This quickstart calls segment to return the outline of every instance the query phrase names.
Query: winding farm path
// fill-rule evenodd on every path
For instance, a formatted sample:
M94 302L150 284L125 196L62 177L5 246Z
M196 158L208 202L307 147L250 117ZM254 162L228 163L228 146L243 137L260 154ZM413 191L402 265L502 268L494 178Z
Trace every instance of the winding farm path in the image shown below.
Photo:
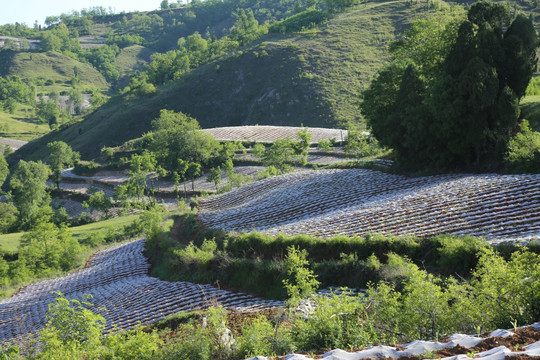
M175 313L205 308L218 303L229 309L245 312L280 306L284 306L282 302L262 300L243 293L233 293L215 288L210 285L201 285L185 282L166 282L147 275L150 266L143 254L145 239L115 246L99 252L92 257L84 268L61 278L39 282L25 287L9 298L0 301L0 341L18 338L39 331L46 323L45 317L49 304L57 298L54 292L59 291L68 299L80 299L86 294L94 295L92 301L95 310L104 316L107 321L106 329L112 329L114 325L121 329L131 328L140 323L145 324L153 322Z

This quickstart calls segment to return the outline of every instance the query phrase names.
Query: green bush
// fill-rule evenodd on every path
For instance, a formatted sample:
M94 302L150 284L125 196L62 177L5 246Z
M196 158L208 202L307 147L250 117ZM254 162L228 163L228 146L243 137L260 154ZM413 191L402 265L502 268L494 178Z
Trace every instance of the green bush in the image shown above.
M104 349L98 358L102 359L145 360L157 359L161 351L160 348L165 343L160 339L156 330L149 332L145 332L142 327L138 327L133 330L113 333L102 339Z
M270 320L265 317L258 317L244 324L242 328L242 336L238 338L238 343L236 352L238 357L242 359L257 356L277 356L290 353L295 349L289 328L282 327L280 323L274 325Z
M95 174L99 169L100 168L98 164L93 161L79 161L74 168L73 171L75 174L83 176L91 176Z
M234 343L231 332L226 327L226 311L221 307L210 307L204 314L203 325L193 324L188 324L181 326L177 333L179 335L173 342L163 349L163 353L161 359L180 359L199 360L230 359L232 355Z
M289 33L298 32L317 27L328 19L327 15L322 11L314 9L310 9L291 16L284 20L275 22L269 27L268 31L272 33Z
M506 327L514 321L518 324L525 325L537 319L540 313L540 256L531 252L523 251L515 251L508 262L490 248L481 249L478 264L469 281L458 281L452 277L445 279L429 274L406 260L401 283L395 286L380 281L376 286L372 285L368 290L366 301L371 304L369 315L376 327L378 339L404 341L421 338L430 339L449 335L456 332L471 333Z
M289 305L293 306L297 306L301 299L304 299L315 293L320 283L309 268L309 261L306 259L308 254L306 250L300 250L292 246L287 249L287 255L284 261L285 269L287 274L287 278L283 280L283 284L287 292Z
M292 320L292 336L298 348L306 351L339 348L344 349L368 346L378 341L375 331L370 323L370 319L366 319L365 304L360 297L344 291L340 294L334 294L327 296L316 296L311 299L313 304L307 314L296 314Z
M538 132L532 131L527 120L523 120L520 126L520 131L510 142L507 154L505 159L510 170L515 173L540 173L540 133Z

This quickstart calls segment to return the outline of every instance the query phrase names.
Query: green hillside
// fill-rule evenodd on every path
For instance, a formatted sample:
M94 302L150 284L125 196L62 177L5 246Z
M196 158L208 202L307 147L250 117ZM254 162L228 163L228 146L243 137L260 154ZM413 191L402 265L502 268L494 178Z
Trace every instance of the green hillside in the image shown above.
M61 90L69 88L76 71L80 80L80 85L102 89L106 89L108 85L105 79L95 68L88 64L82 63L62 54L54 52L40 53L28 53L22 52L2 51L0 54L0 76L17 75L24 79L37 79L39 85L38 90L46 91ZM47 80L49 80L49 85L45 87ZM54 82L52 85L50 79Z
M114 65L116 69L120 72L120 76L123 77L131 74L135 70L139 70L143 69L150 61L150 57L153 52L149 49L139 45L134 45L122 49L116 58Z
M17 110L13 115L5 112L0 111L0 137L2 137L19 140L29 141L37 138L49 132L49 128L48 124L44 124L28 121L28 115L32 111L28 106Z
M149 130L150 122L164 108L189 113L199 121L202 127L210 127L253 124L263 124L320 127L338 127L350 122L364 126L357 105L361 90L369 83L373 75L388 59L387 47L414 19L429 16L437 11L422 4L413 5L408 1L395 1L373 2L356 6L337 16L316 30L294 34L268 34L255 44L198 68L178 82L162 87L156 95L133 99L115 98L80 122L28 145L20 154L39 159L39 148L47 142L59 139L67 142L85 158L95 157L103 146L119 145ZM440 3L438 7L446 9L447 5Z

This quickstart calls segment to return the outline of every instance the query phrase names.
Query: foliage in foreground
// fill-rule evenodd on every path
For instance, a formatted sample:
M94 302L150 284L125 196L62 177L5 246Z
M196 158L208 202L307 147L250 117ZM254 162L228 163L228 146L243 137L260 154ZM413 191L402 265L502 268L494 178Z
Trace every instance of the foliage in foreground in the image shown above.
M311 267L324 287L329 286L346 286L356 288L365 288L369 282L376 282L383 279L390 280L400 273L387 264L391 253L407 257L417 265L431 272L445 276L453 275L468 278L477 264L478 256L483 249L490 247L484 240L472 237L460 237L445 235L424 239L412 237L395 237L372 234L362 237L337 236L330 239L317 238L303 234L294 236L271 236L256 232L241 234L229 234L200 228L193 214L176 219L175 234L182 234L172 239L165 233L147 242L147 254L154 265L153 274L164 279L208 283L218 282L230 288L250 292L271 298L284 299L286 294L281 281L286 278L286 265L283 259L290 246L307 252ZM501 244L494 247L505 259L509 259L511 253L518 249L515 245ZM537 254L540 250L537 245L530 244L529 249Z
M316 285L313 274L307 266L306 253L290 247L287 259L291 270L286 284L289 295L296 299L293 306L272 315L265 313L232 323L222 307L212 307L198 316L180 316L171 330L160 334L155 330L138 328L132 331L114 333L106 337L99 335L105 319L90 310L90 304L84 301L68 300L61 297L49 306L48 324L41 332L41 342L24 344L27 348L41 351L26 357L32 359L70 358L75 359L209 359L241 359L257 355L274 356L296 351L314 351L331 348L354 348L380 343L396 344L416 339L436 339L456 332L471 333L486 331L512 323L516 326L530 323L540 316L540 256L522 249L513 253L508 262L491 249L483 250L469 281L438 277L428 273L404 258L395 255L389 256L389 262L402 269L400 280L394 283L383 281L370 285L365 295L359 295L346 291L325 296L313 295ZM17 348L9 348L11 358L16 358Z

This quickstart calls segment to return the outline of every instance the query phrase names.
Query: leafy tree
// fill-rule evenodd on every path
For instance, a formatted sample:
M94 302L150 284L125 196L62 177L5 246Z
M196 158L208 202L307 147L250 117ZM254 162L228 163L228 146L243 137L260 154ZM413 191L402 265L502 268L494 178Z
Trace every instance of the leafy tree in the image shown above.
M109 211L112 205L110 199L106 195L104 191L98 191L92 194L88 200L82 203L83 208L88 209L100 211L104 212L104 218L109 217Z
M132 155L130 161L130 172L135 173L142 172L147 173L155 170L156 166L156 159L154 154L148 151L143 151L142 155L134 154Z
M45 352L53 350L55 346L61 346L72 345L79 348L83 342L88 346L95 346L99 343L106 320L101 315L95 314L90 308L94 305L85 300L92 298L87 294L82 301L74 299L69 300L65 298L61 292L57 292L57 299L49 305L47 316L47 325L41 332L41 339L44 345L42 351Z
M519 115L519 98L525 94L527 85L536 67L536 50L538 43L535 31L529 19L519 15L510 23L508 9L503 5L483 1L473 5L467 14L467 18L459 23L448 22L445 28L448 32L438 30L439 37L428 39L432 34L425 30L434 28L425 22L415 25L405 38L393 46L394 61L378 73L371 85L363 94L362 112L377 139L384 145L394 149L397 159L403 164L413 168L431 167L450 168L467 166L488 167L496 166L501 160L516 126ZM429 58L430 49L434 49L435 56Z
M240 7L234 14L236 20L233 26L230 30L230 34L229 35L232 40L238 41L240 45L244 45L249 43L255 40L264 34L268 30L264 27L260 29L258 22L255 18L252 10L250 9L245 10Z
M375 156L380 154L385 150L374 137L370 134L359 130L355 128L348 129L348 133L344 147L345 154L360 158L370 156ZM329 142L330 146L332 144Z
M151 62L148 66L146 74L150 83L157 85L163 84L172 80L179 80L181 76L190 70L191 66L189 57L186 53L178 51L170 51L163 54L160 53L152 55Z
M154 206L149 209L143 212L138 220L139 223L143 230L144 237L148 240L155 240L162 233L161 224L163 220L164 213L166 212L166 209L160 206Z
M38 215L40 207L49 203L50 198L46 190L46 181L50 174L50 168L45 164L40 161L36 162L20 160L16 169L10 181L10 185L13 192L13 199L19 213L21 225L25 227L31 224L33 219Z
M317 145L317 148L325 152L329 152L333 149L333 145L330 141L325 139L320 139Z
M21 239L19 250L19 258L24 261L28 269L38 276L43 275L58 270L67 271L73 267L81 250L78 241L72 237L70 230L64 225L58 227L53 223L45 221L39 221L29 232L25 233Z
M37 106L36 114L40 120L44 123L48 123L51 128L58 124L58 120L60 116L60 111L56 102L54 101L41 99Z
M9 174L9 168L6 160L4 155L2 154L0 154L0 189L4 183L6 179Z
M308 130L308 128L302 127L297 133L297 137L298 141L292 144L295 155L299 161L301 166L305 166L307 163L308 148L310 147L311 135Z
M170 172L178 171L179 164L178 159L199 164L205 164L219 151L219 144L212 136L201 131L198 122L194 119L182 113L177 113L167 110L161 110L160 117L152 121L152 132L144 135L144 140L148 145L148 149L154 153L159 164Z
M81 47L78 40L78 33L71 33L68 27L64 23L60 23L55 25L53 29L49 30L43 32L41 36L41 46L44 51L57 51L75 53L75 54L81 51Z
M316 275L314 275L312 270L308 268L309 262L307 258L308 253L305 249L301 250L292 246L287 249L287 255L285 258L285 267L288 278L282 281L289 297L288 302L292 307L297 306L302 299L305 299L314 294L320 282L316 280Z
M517 173L536 172L536 173L540 172L540 133L531 130L527 120L523 120L520 126L520 131L510 142L505 159L512 171Z
M56 35L52 32L48 31L42 34L40 43L41 47L44 51L58 51L61 49L62 45L62 40Z
M119 79L120 75L119 71L113 65L120 50L116 44L112 44L99 47L91 48L84 51L81 55L97 69L109 82L114 83Z
M130 197L136 196L138 201L143 197L148 186L146 178L146 174L141 172L132 172L128 180L125 185L126 187L126 194Z
M194 191L194 182L195 178L201 174L201 166L199 163L191 162L189 162L186 171L186 175L187 179L191 180L192 184L192 191Z
M80 156L79 152L74 152L69 145L64 142L60 141L55 141L47 144L47 148L49 152L49 163L51 167L53 174L53 178L55 182L57 189L59 189L59 185L62 179L61 172L65 167L68 167L73 165L79 160Z
M0 202L0 233L7 233L14 229L17 223L18 217L18 211L12 202Z
M249 175L244 175L234 172L234 165L233 160L231 155L223 164L223 169L227 177L227 188L231 189L234 187L239 187L249 182L253 178Z
M177 163L177 167L173 173L173 180L175 184L177 184L181 182L183 182L184 188L184 198L187 198L187 191L186 187L187 175L187 171L189 164L189 162L185 161L182 159L178 159Z
M211 169L207 177L207 181L212 182L215 184L216 190L218 189L218 185L221 183L222 177L222 172L220 167L219 166Z
M77 89L71 89L69 93L69 98L68 103L69 109L75 113L76 114L80 114L82 110L83 102L84 99L81 91Z
M417 68L421 68L422 76L431 81L441 70L443 64L456 38L460 22L463 21L463 15L453 12L441 13L430 19L422 19L416 20L412 23L410 28L406 30L401 38L390 45L390 53L394 63L413 63Z
M307 157L307 148L304 152L301 142L297 144L289 139L279 139L274 141L271 146L265 148L261 147L254 148L254 154L261 157L262 161L265 166L272 166L277 169L281 173L289 172L292 168L290 164L299 156L298 153L304 153L304 155L299 155L304 158Z
M356 0L324 0L323 2L327 8L330 13L333 13L342 11L346 8L351 6L355 4Z

